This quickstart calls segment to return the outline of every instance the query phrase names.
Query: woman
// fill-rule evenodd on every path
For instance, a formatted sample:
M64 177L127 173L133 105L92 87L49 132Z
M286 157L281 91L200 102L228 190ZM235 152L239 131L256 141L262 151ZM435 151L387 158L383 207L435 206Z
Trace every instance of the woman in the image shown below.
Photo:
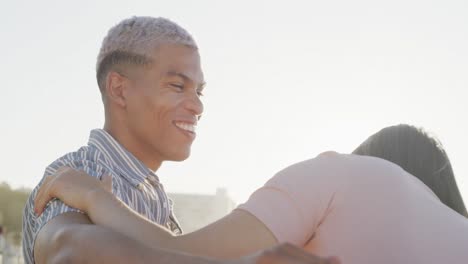
M468 221L459 214L466 212L460 196L455 212L442 203L453 199L438 198L434 193L440 194L455 189L454 197L459 195L451 170L446 172L449 176L434 177L427 174L421 174L415 177L396 165L380 158L326 152L313 159L294 164L278 173L251 196L249 200L227 216L208 226L192 233L177 237L137 215L102 187L111 185L110 177L102 182L78 172L64 172L56 177L49 178L37 194L36 207L39 214L51 197L57 197L70 205L86 212L94 223L106 226L149 245L184 251L194 254L223 258L229 258L247 254L280 242L289 242L304 247L308 252L318 255L337 256L346 264L363 263L444 263L465 261L468 257ZM429 140L418 140L416 145L433 145L435 141L414 127L398 126L385 129L384 137L379 137L384 132L379 132L364 143L354 152L364 155L373 155L373 148L368 147L388 138L389 145L384 144L382 148L395 155L407 158L391 160L408 170L426 163L427 156L439 152L446 153L439 147L420 153L414 151L419 148L407 148L401 138L410 137L403 130L416 131L415 138L425 138ZM436 168L445 168L450 164L446 154L445 159L434 160ZM432 185L433 191L422 182L431 177L436 183Z
M456 183L451 164L446 153L441 144L436 138L429 136L427 132L409 125L403 124L384 128L370 137L355 150L352 154L378 157L395 163L420 180L434 192L444 204L461 214L468 217L467 211Z

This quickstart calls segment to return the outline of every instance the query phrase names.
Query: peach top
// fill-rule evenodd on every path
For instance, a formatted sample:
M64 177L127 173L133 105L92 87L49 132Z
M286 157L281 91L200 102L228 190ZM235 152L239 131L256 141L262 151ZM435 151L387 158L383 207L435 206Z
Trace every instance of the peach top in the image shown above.
M381 264L452 263L468 263L468 220L443 204L428 187L419 180L394 164L378 158L333 153L327 152L314 159L304 161L293 165L279 172L262 187L252 194L248 201L238 208L251 213L267 226L279 242L288 242L304 247L307 252L323 256L339 256L343 264L364 264L377 263Z

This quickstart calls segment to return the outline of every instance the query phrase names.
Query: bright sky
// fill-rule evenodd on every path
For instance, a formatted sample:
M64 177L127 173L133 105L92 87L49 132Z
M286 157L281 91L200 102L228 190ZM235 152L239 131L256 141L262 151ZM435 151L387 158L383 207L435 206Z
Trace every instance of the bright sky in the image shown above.
M278 170L294 162L310 158L325 150L349 152L370 135L388 125L407 123L423 126L440 138L451 158L460 189L468 203L468 163L465 156L468 148L467 92L468 86L468 0L322 1L115 1L58 1L39 1L6 1L0 10L1 56L0 70L2 76L0 113L1 117L0 156L3 171L0 175L0 181L6 181L14 187L33 187L41 178L45 167L55 159L86 144L90 129L103 126L103 110L95 78L95 60L100 44L108 29L122 19L134 15L164 16L180 24L193 34L200 47L203 68L208 84L204 97L205 111L192 152L192 158L182 163L166 163L158 173L168 191L205 193L214 193L217 187L226 187L235 201L242 202Z

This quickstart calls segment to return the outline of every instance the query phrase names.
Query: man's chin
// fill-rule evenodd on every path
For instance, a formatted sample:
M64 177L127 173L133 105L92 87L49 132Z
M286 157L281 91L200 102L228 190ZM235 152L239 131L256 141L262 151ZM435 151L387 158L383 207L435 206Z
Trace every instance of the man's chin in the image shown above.
M189 151L185 153L178 153L177 155L173 155L169 160L175 162L179 162L184 161L190 157L190 151Z

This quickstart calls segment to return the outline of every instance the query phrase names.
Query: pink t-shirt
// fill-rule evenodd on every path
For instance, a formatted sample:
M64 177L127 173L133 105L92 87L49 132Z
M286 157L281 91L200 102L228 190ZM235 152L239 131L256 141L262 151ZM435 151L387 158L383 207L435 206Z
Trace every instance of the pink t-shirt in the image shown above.
M395 264L468 263L468 220L444 205L426 185L394 164L378 158L332 153L320 154L317 158L295 164L279 172L262 187L253 194L239 209L246 210L255 216L269 228L279 242L288 242L304 247L307 252L323 256L339 256L343 264Z

